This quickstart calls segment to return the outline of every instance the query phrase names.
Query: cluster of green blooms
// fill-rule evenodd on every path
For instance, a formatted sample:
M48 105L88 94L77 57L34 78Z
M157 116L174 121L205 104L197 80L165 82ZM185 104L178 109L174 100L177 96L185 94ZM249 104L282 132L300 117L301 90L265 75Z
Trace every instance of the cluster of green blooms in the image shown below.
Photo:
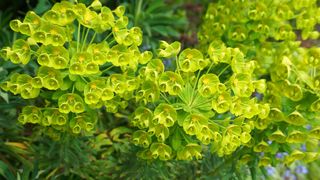
M238 96L251 96L252 88L256 90L255 96L259 96L261 106L256 108L265 111L256 118L249 117L230 111L234 115L252 119L256 135L252 144L252 151L260 154L259 165L264 166L275 164L280 161L289 164L297 160L302 160L306 162L310 162L318 158L319 154L318 142L320 137L319 131L320 125L319 120L320 104L319 97L320 77L317 70L320 62L320 47L305 48L301 46L301 40L318 39L319 35L315 25L320 23L320 10L316 0L287 0L283 1L277 0L247 1L221 0L209 5L203 24L199 33L201 48L208 49L209 56L215 61L220 61L225 56L224 52L226 48L239 48L244 54L246 58L255 60L256 69L252 71L252 78L259 79L250 86L249 77L238 73L232 69L235 74L231 78L236 77L237 86L232 86L233 93ZM276 158L275 154L288 151L289 155L282 159ZM240 65L236 68L244 68L250 71L251 63ZM251 159L249 154L243 157L243 162L247 162ZM247 89L238 90L236 89L244 85ZM244 100L242 104L234 109L242 109ZM255 109L243 108L251 112ZM252 97L250 101L256 98Z
M152 52L140 52L138 47L142 42L142 31L137 27L127 29L128 19L124 14L124 7L120 6L113 10L106 7L102 7L100 1L96 0L88 7L81 3L73 3L65 1L56 4L41 16L31 11L27 13L23 20L14 20L10 22L10 27L16 32L23 34L21 38L15 40L12 47L4 47L0 52L2 58L16 64L26 65L31 61L36 64L36 71L32 75L13 73L6 82L1 84L1 88L14 94L18 94L25 99L34 99L40 97L44 99L46 103L41 105L43 107L29 106L24 107L18 121L23 124L28 123L38 124L45 127L48 134L57 139L60 131L68 131L75 134L93 132L98 117L97 110L103 106L110 112L117 112L119 108L124 108L128 105L127 101L133 97L133 91L139 87L139 81L134 72L138 69L138 64L144 64L152 58ZM120 73L115 73L109 76L104 75L112 68L118 68ZM98 40L97 35L107 37L103 40Z
M320 13L313 0L303 1L293 0L285 4L276 0L252 1L236 1L232 0L220 1L209 6L200 36L203 51L189 48L182 50L179 42L169 43L162 41L156 55L148 51L140 52L138 47L142 42L142 31L136 27L128 29L128 18L124 15L124 7L120 6L114 10L101 6L100 1L96 0L87 8L84 4L65 1L57 3L41 17L32 12L27 13L23 21L13 20L9 25L14 31L22 33L27 39L22 38L15 41L12 47L5 47L0 52L1 57L17 64L28 64L31 60L37 67L33 75L13 73L8 80L1 84L1 88L25 99L43 98L42 107L30 106L24 107L18 121L23 124L30 123L42 125L52 137L58 139L61 131L76 134L93 132L98 118L98 111L104 109L109 112L115 113L130 106L134 111L128 120L136 129L132 136L133 143L141 147L138 156L144 159L154 159L167 160L171 159L186 160L203 158L203 147L209 146L211 151L221 157L230 155L242 147L260 155L259 165L264 166L277 162L276 153L286 151L290 153L283 160L287 165L296 160L312 161L318 158L318 141L320 137L320 123L317 122L320 109L319 91L320 87L320 75L317 75L317 66L320 62L320 49L315 47L308 49L300 47L300 42L296 40L295 28L302 30L303 38L316 38L320 35L312 28L320 21L312 13ZM169 60L175 63L176 70L167 70L162 60ZM242 162L250 162L250 154L242 155ZM106 39L99 41L95 34L106 35ZM290 25L289 20L296 20L295 26ZM306 149L300 149L301 144L305 145Z
M267 119L270 109L269 104L264 102L259 102L258 99L251 96L256 90L263 94L266 90L266 84L265 80L258 80L254 79L253 74L256 63L246 59L241 51L237 48L220 48L219 52L209 48L205 56L199 50L187 48L181 51L179 42L174 42L171 44L162 41L156 58L149 61L147 65L139 70L139 75L141 82L141 86L136 92L136 99L140 105L133 114L131 120L131 124L139 128L133 135L133 142L144 149L138 153L139 157L146 159L157 159L166 160L170 159L187 160L202 158L202 149L204 145L210 145L212 152L222 156L229 155L236 151L240 146L250 146L254 145L251 133L255 126L255 119ZM162 62L160 59L173 58L176 64L176 71L166 71ZM227 70L234 72L229 76L225 75ZM219 71L214 67L223 66ZM216 56L221 56L217 60Z

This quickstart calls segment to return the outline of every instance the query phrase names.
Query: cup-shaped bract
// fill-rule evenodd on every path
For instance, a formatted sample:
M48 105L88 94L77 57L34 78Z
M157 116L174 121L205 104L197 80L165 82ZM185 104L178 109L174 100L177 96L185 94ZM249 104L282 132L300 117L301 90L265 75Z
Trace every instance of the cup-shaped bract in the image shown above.
M69 52L62 46L42 45L38 50L39 55L37 59L38 63L42 66L53 67L51 68L58 69L64 69L68 67L69 59Z
M171 71L167 71L163 73L162 73L159 79L159 86L160 90L164 92L168 92L171 95L178 95L181 91L184 84L184 82L181 76L181 75Z
M269 147L268 143L264 142L266 141L262 141L256 145L253 149L255 152L268 152L270 150Z
M199 93L204 97L208 97L214 95L218 90L218 86L220 82L219 77L214 74L207 74L200 77L198 84Z
M54 21L52 22L61 26L66 26L66 25L71 23L75 20L76 16L74 12L75 6L73 3L67 1L63 1L58 3L55 3L51 10L54 12L56 12L51 14L47 14L45 18L48 18L49 20L50 21ZM54 17L56 17L56 19L54 20L50 20Z
M191 114L187 116L183 122L183 128L186 133L190 135L195 135L199 133L201 133L202 127L208 125L208 121L207 117L204 116L200 114Z
M274 141L280 143L285 143L286 141L286 137L284 133L279 129L278 129L272 133L268 138L270 139L268 140Z
M155 135L157 138L158 142L164 142L169 136L169 131L168 127L165 127L167 126L160 124L156 124L158 125L151 124L149 128L148 133L151 135Z
M232 89L235 95L241 97L250 97L254 91L254 89L253 85L251 81L251 75L246 73L242 73L238 74L234 74L230 79L232 83Z
M300 112L296 111L295 111L290 114L288 116L285 120L287 123L297 126L302 126L307 124L307 121Z
M181 49L181 43L176 41L170 44L165 41L160 41L160 43L158 51L158 55L159 57L163 57L167 58L170 57L177 56L178 52L179 53Z
M41 111L38 107L32 106L26 106L22 109L22 113L19 115L22 117L19 117L18 121L23 124L27 123L31 123L34 124L38 123L40 124L43 117L43 115Z
M217 94L215 99L212 102L212 107L215 111L219 113L224 113L231 109L230 108L232 102L231 101L231 96L229 92L224 92Z
M161 160L168 160L172 158L172 151L171 147L163 143L154 143L150 146L150 150L152 154L152 156L154 159L159 158Z
M306 140L307 136L306 134L298 130L294 130L288 134L286 141L288 143L302 143Z
M192 49L188 48L188 49L183 50L180 54L178 59L180 67L183 72L194 72L200 69L201 69L205 68L199 63L202 61L204 61L203 55L200 51L196 49Z
M153 114L151 110L145 107L139 106L135 111L131 122L133 126L135 126L141 129L143 129L149 127L149 123L150 124L153 117Z
M261 158L260 157L258 165L259 167L262 166L266 166L270 165L272 161L271 162L271 158L265 156Z
M163 73L165 68L164 69L164 65L163 62L159 59L154 59L150 60L146 67L145 71L144 72L145 77L148 79L153 80L158 79L159 76Z
M276 108L271 108L269 113L269 117L272 121L277 122L284 121L285 119L285 117L283 113L280 109Z
M192 160L194 156L197 159L201 159L202 157L201 153L202 149L200 145L198 144L192 143L190 143L188 144L177 152L177 159L180 160Z
M50 90L55 90L59 89L62 85L63 83L63 79L60 71L56 70L56 69L44 66L40 66L37 73L37 76L43 79L43 87L44 87Z
M62 113L68 114L69 112L80 113L84 112L84 102L81 96L77 94L73 93L68 93L59 97L58 102L59 107L59 111Z
M97 43L93 43L88 46L87 52L89 52L93 57L93 62L98 65L102 65L106 63L108 59L107 58L107 53L110 51L109 46L107 42L103 41L104 42Z
M168 104L162 103L158 105L154 111L154 116L152 121L156 124L162 124L166 126L166 127L170 127L173 126L177 118L177 113L175 109L170 105Z
M140 130L133 132L133 136L132 139L134 144L143 146L144 148L148 148L149 146L152 142L152 140L150 134L144 131Z
M303 97L303 91L301 87L297 84L292 84L290 85L289 85L285 92L285 96L286 96L292 100L293 101L298 101L302 99Z
M320 139L320 127L314 127L316 128L312 128L308 135L309 135L309 137L317 139Z
M198 133L197 135L196 133L197 139L199 139L204 145L208 145L214 137L213 131L207 126L204 125Z
M147 80L148 81L144 81L140 88L141 89L137 91L136 96L136 101L141 101L145 104L147 104L149 102L153 102L157 101L160 97L160 92L159 88L155 82Z

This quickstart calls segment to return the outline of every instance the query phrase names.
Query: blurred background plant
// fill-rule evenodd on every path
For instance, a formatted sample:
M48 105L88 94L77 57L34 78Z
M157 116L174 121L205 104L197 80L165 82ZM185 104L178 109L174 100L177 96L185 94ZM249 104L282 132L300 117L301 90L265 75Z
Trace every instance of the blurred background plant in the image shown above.
M19 110L22 105L24 105L24 101L7 93L0 90L0 177L8 179L14 179L19 167L24 166L30 168L31 164L28 156L32 154L32 149L27 142L28 140L23 131L23 128L16 123L17 115ZM17 2L16 6L11 6L0 12L0 47L6 46L11 44L14 38L14 33L10 30L9 25L9 21L17 14L13 14L16 10L20 8ZM20 70L18 66L8 62L3 61L0 57L0 83L4 81L10 72ZM7 1L1 1L0 4L1 9L6 2Z

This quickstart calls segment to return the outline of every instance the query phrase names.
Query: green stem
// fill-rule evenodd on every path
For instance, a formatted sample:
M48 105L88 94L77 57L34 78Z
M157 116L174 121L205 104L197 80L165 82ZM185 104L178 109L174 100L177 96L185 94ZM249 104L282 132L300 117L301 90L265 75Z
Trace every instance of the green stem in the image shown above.
M83 49L85 46L87 39L90 29L88 28L85 35L82 46L81 51L83 51Z
M103 39L102 43L104 41L105 41L113 34L112 31Z
M160 92L160 94L169 105L170 103L170 102L164 94Z
M78 28L77 41L77 52L79 52L80 36L80 28L81 30L80 22L78 22Z
M102 73L106 72L116 66L112 65L111 66L103 70Z
M91 45L95 39L97 33L95 31L94 34L92 37L91 42L90 40L89 45Z
M177 70L179 75L181 76L180 71L180 65L179 64L177 54L175 57L176 66L176 70Z
M13 43L17 38L17 33L15 31L13 34L13 39L11 43L12 45Z
M39 53L36 51L30 50L32 53L33 54L37 55L38 57Z
M230 64L226 66L218 75L219 78L230 66Z
M89 82L82 76L80 76L82 80L86 82L88 85Z
M108 43L110 47L114 42L116 42L114 38L112 41Z
M191 98L192 97L191 103L189 105L191 106L193 103L197 95L198 91L196 93L196 87L198 83L201 71L202 70L199 70L197 76L193 89L192 94Z
M208 74L213 66L214 62L212 62L206 73L207 74Z

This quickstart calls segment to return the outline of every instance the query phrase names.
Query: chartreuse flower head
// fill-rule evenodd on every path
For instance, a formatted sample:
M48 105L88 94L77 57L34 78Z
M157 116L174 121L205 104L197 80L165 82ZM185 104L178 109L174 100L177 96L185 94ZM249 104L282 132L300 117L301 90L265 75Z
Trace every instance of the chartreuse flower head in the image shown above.
M303 116L302 115L302 114L297 111L295 111L290 114L288 116L285 121L290 124L298 126L306 125L307 123L307 122Z
M180 74L174 73L176 72L167 71L163 73L159 79L159 87L162 92L167 92L171 95L178 95L181 91L184 84L184 82Z
M113 91L109 85L109 88L106 84L106 80L104 79L97 79L87 84L84 88L84 100L86 104L90 105L97 104L102 100L104 100L104 101L112 99L114 95Z
M308 136L304 133L298 130L293 130L293 131L289 133L287 137L286 142L291 143L300 143L304 142L307 137Z
M40 109L34 106L25 106L22 111L22 112L19 116L18 121L23 124L28 123L36 124L41 122L43 115Z
M8 47L5 47L5 48L1 50L0 57L1 57L6 60L9 59L10 59L11 62L17 64L26 64L30 61L31 57L31 51L30 46L27 41L26 41L22 39L18 39L14 41L13 46L12 48Z
M312 129L311 129L310 133L308 135L311 137L316 139L320 139L320 127L316 127Z
M40 87L41 89L42 85L41 81L37 83L38 82L34 82L37 81L36 78L32 78L32 77L26 74L13 74L10 79L10 81L8 81L2 84L1 87L3 89L11 92L14 94L19 94L25 99L30 99L38 97L40 92Z
M169 131L168 127L162 124L151 124L149 128L148 133L151 135L155 135L157 138L158 142L164 142L169 136Z
M183 123L183 128L186 133L190 135L195 135L199 133L201 133L203 126L204 126L208 124L208 119L205 117L201 115L196 114L192 114L188 116L187 116Z
M203 69L206 65L207 67L207 61L205 60L204 59L203 55L199 50L195 49L186 49L182 51L179 56L178 61L182 71L185 72L194 72L200 69Z
M140 130L139 130L135 132L134 131L133 138L133 142L138 145L142 145L145 148L149 147L149 146L151 143L152 142L150 134L144 131Z
M144 81L137 93L136 96L136 100L139 101L144 102L142 103L147 104L149 102L153 102L157 101L160 97L160 91L158 85L156 84L152 81L146 80L148 81Z
M132 125L137 127L141 129L143 129L149 127L149 124L151 124L151 121L153 117L153 112L149 109L145 107L138 107L135 111L132 121L131 120Z
M168 145L161 143L153 143L150 148L150 149L152 156L154 159L159 158L161 160L167 160L171 158L172 153L172 149Z
M43 82L43 87L44 87L50 90L55 90L59 89L62 85L63 81L62 75L60 71L53 68L48 67L44 66L42 66L38 69L37 76L37 77L41 78Z
M80 124L82 129L87 132L92 132L94 130L96 122L97 122L97 113L93 111L89 111L79 114L76 115L78 116L75 116L80 118L81 122Z
M60 112L59 111L57 108L45 108L43 112L43 114L42 125L46 126L55 125L62 126L66 124L68 119L67 115Z
M177 159L182 160L192 160L194 156L197 159L201 159L202 157L201 153L202 149L200 145L191 143L189 144L188 144L184 147L181 148L177 153Z
M66 114L70 112L77 113L81 113L85 111L84 103L82 97L77 94L72 93L68 93L63 95L58 99L59 111L62 113L66 113Z
M166 126L166 127L170 127L173 126L177 118L177 113L175 109L170 105L168 104L163 104L165 103L158 105L154 111L154 116L152 122L155 124L162 124Z
M278 129L269 136L269 140L278 142L279 143L285 143L286 139L286 137L284 133L280 130Z
M232 85L232 89L235 95L241 97L249 97L253 93L254 89L253 85L251 81L251 77L250 74L240 73L242 74L238 73L240 74L235 74L233 75L235 76L231 77Z
M230 108L231 102L231 96L229 92L222 92L218 94L217 94L215 98L212 102L212 107L215 111L219 113L223 113L227 112Z
M165 41L160 41L160 46L158 51L158 55L159 57L163 57L168 58L168 57L177 56L178 52L179 53L181 49L181 43L176 41L170 44Z
M38 63L42 66L53 67L51 68L58 69L64 69L68 67L69 59L69 52L62 46L55 46L50 45L46 46L41 46L38 51L39 55L37 59Z
M214 95L215 95L218 90L218 88L220 81L218 77L214 74L205 74L207 75L203 75L199 80L198 85L199 92L202 96L207 97Z

